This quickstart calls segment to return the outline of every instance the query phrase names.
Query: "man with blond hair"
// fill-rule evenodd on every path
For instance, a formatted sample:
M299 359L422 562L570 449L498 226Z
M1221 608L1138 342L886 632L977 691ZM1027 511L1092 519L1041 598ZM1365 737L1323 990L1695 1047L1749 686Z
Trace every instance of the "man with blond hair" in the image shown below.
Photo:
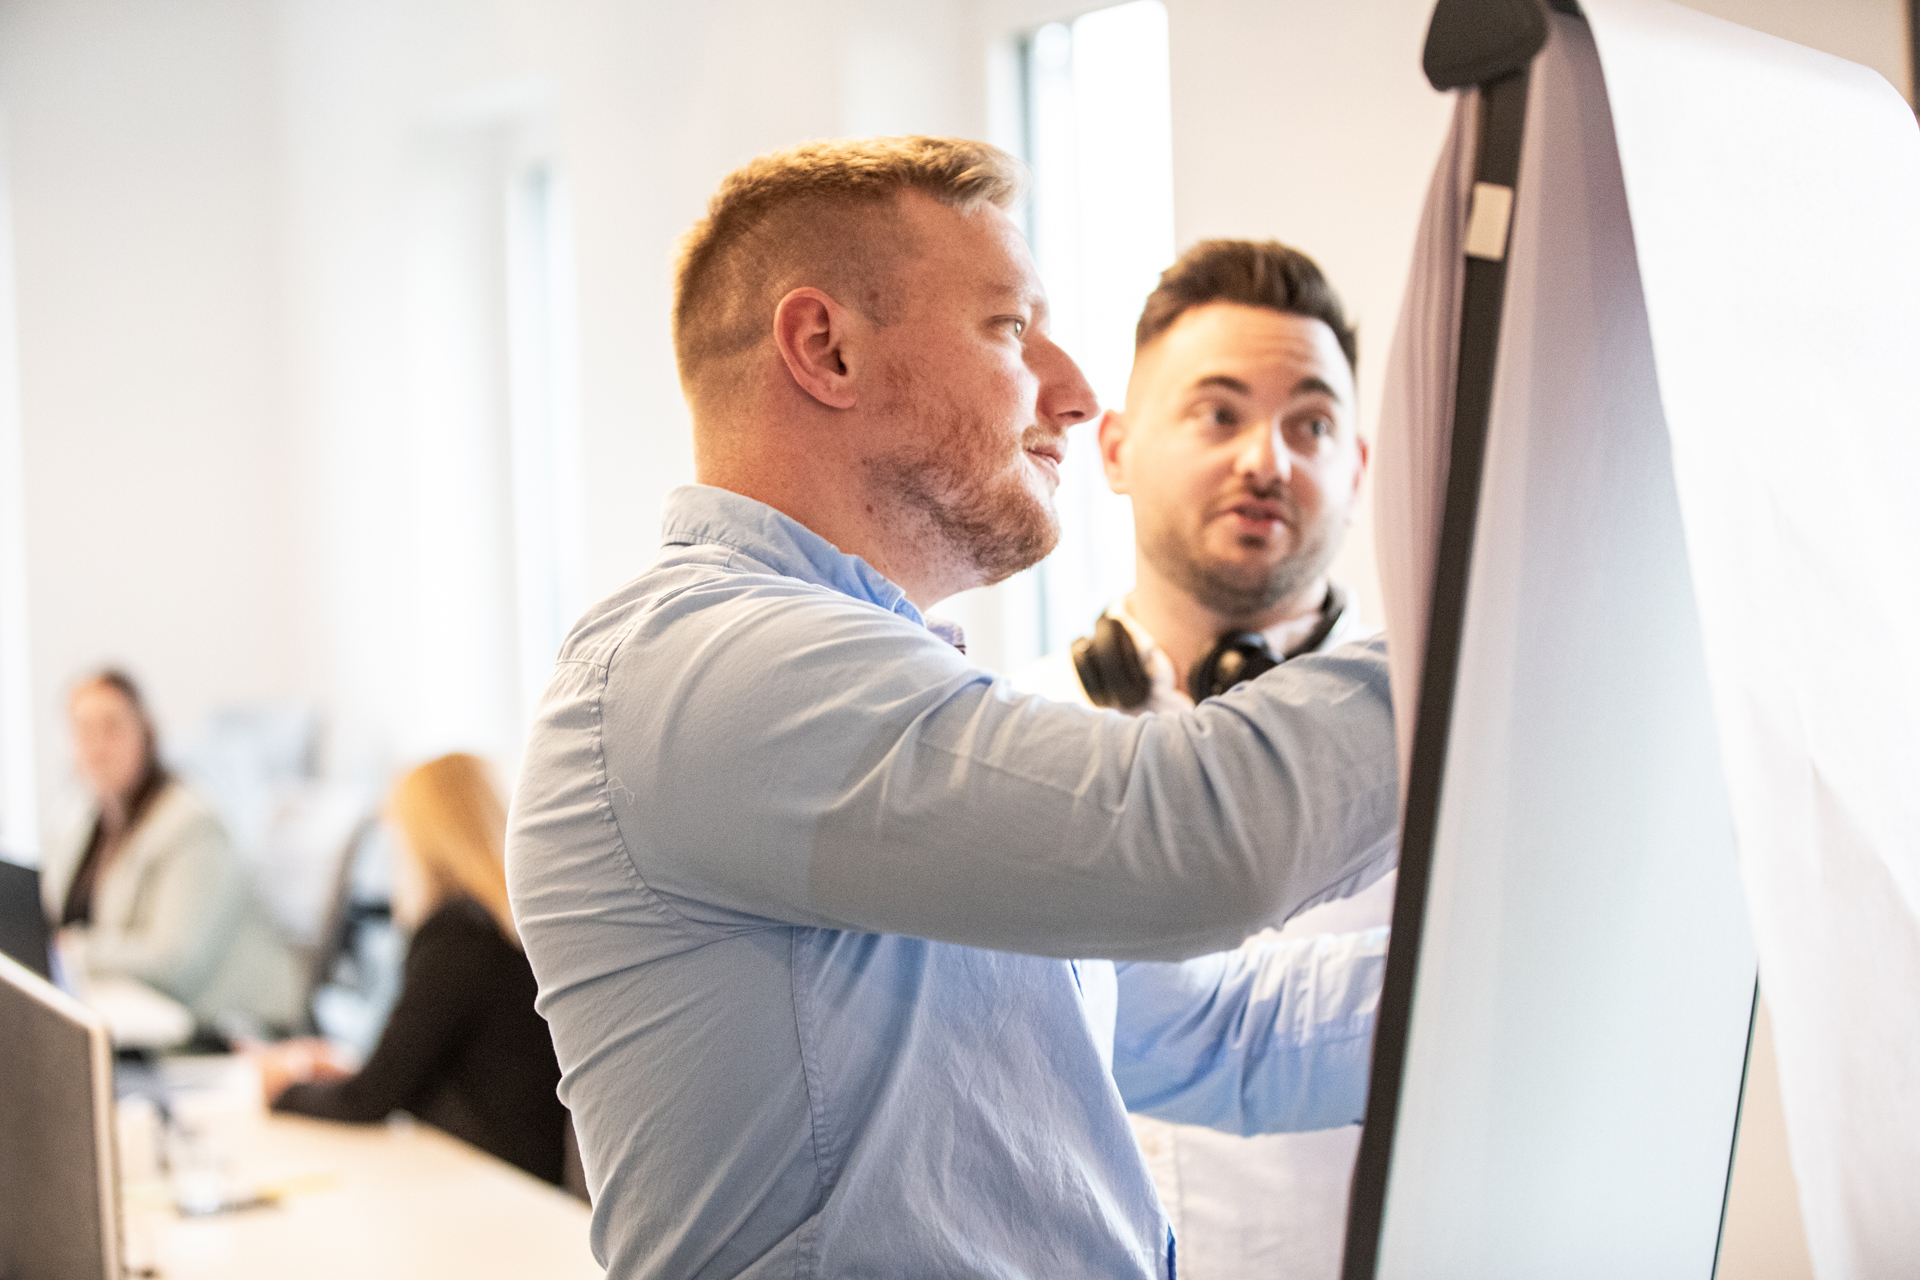
M1127 1104L1304 1129L1358 1118L1375 969L1350 964L1329 984L1312 956L1277 970L1221 958L1170 965L1151 996L1118 1008L1109 960L1199 957L1383 875L1394 857L1395 767L1384 655L1378 646L1301 659L1187 712L1134 718L1017 694L974 665L922 611L954 592L1000 580L1043 556L1058 535L1052 500L1067 429L1097 413L1084 378L1048 335L1046 301L1013 220L1020 170L998 150L963 140L912 138L817 143L759 158L727 179L682 248L673 325L700 483L671 495L656 564L588 613L565 642L527 748L509 835L509 880L594 1195L594 1252L615 1277L827 1276L1172 1277L1176 1243L1126 1122ZM1123 1098L1111 1074L1115 1039L1157 1045L1159 1099Z

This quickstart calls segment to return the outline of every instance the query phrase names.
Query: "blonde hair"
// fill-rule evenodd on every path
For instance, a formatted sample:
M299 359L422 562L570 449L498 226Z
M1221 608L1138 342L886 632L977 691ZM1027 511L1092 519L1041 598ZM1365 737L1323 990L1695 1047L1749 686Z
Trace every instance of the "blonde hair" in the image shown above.
M467 753L452 753L418 766L396 782L387 805L387 814L401 832L408 850L424 875L432 906L457 893L472 898L488 911L503 935L517 947L520 943L510 910L504 864L506 813L481 760Z
M773 308L787 292L804 285L817 286L877 324L889 323L891 272L898 257L912 246L905 227L889 208L901 192L912 189L964 214L984 203L1010 210L1025 190L1025 169L1018 160L990 144L959 138L906 136L817 141L761 155L727 176L709 202L707 213L681 239L674 273L673 338L680 379L690 401L700 400L713 366L750 350L770 333Z

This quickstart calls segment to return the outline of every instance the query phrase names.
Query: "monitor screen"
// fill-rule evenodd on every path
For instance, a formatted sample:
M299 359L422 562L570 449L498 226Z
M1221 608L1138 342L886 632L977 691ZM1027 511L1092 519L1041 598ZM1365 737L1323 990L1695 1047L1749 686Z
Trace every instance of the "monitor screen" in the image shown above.
M0 857L0 951L42 977L51 979L48 926L40 900L39 874L35 870Z

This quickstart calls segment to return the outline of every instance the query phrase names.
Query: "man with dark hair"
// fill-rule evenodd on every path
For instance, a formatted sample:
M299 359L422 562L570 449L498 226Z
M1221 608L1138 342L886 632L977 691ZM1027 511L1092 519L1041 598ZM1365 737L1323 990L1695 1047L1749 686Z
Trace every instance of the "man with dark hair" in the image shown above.
M1178 709L1211 691L1224 658L1227 674L1361 636L1344 594L1325 574L1353 517L1370 450L1356 426L1354 382L1356 336L1337 297L1311 258L1276 242L1217 240L1198 243L1168 269L1147 301L1136 330L1136 356L1124 409L1106 411L1097 430L1102 463L1111 487L1132 500L1136 533L1136 586L1127 598L1103 616L1091 640L1049 660L1051 676L1042 690L1129 710ZM1215 652L1223 640L1236 637L1244 651Z
M1242 1127L1336 1123L1358 1115L1377 961L1339 991L1321 982L1318 951L1276 971L1223 954L1251 931L1367 885L1393 862L1398 792L1384 654L1378 646L1300 662L1181 715L1129 718L1014 694L925 622L924 608L1032 564L1056 538L1052 497L1067 429L1097 409L1080 371L1048 335L1046 299L1012 218L1019 167L996 149L960 139L834 140L760 158L725 181L681 257L674 330L701 484L674 491L655 565L592 609L568 637L537 713L511 811L507 864L515 918L540 987L593 1199L593 1250L613 1277L938 1276L1171 1280L1176 1242L1125 1118L1124 1095ZM1079 957L1163 960L1151 995L1116 1009L1112 963Z
M1196 244L1165 272L1143 308L1125 409L1105 413L1098 429L1102 461L1112 489L1131 498L1136 532L1136 586L1098 619L1093 635L1015 675L1014 683L1033 692L1136 712L1175 713L1286 658L1372 635L1326 572L1349 524L1368 460L1368 443L1354 425L1355 334L1336 294L1311 258L1273 241L1212 240ZM1357 1127L1253 1137L1136 1114L1134 1127L1181 1241L1183 1273L1208 1280L1263 1276L1332 1277L1338 1270ZM1333 931L1374 929L1382 939L1392 906L1390 878L1356 898L1322 907L1248 940L1240 954L1257 957L1318 944L1341 956L1365 957ZM1135 985L1151 977L1152 965L1122 968Z
M1161 275L1159 283L1146 300L1135 331L1136 356L1191 309L1211 304L1232 304L1260 308L1324 322L1351 368L1357 365L1357 333L1346 319L1343 303L1315 262L1308 256L1279 242L1216 239L1197 242Z

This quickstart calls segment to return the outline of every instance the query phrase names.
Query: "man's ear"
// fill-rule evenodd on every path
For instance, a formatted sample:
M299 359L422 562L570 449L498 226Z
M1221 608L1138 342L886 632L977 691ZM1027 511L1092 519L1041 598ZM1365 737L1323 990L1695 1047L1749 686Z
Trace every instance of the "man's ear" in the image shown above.
M1129 426L1122 411L1109 409L1103 413L1097 429L1097 437L1103 471L1112 492L1122 495L1127 494L1125 449L1129 436Z
M1364 485L1370 461L1370 443L1365 436L1357 436L1355 441L1357 452L1357 459L1348 506L1348 523L1351 524L1357 510L1359 497Z
M790 374L800 389L830 408L851 409L857 400L846 351L853 317L830 296L817 288L803 287L788 292L777 305L774 320L774 342Z

